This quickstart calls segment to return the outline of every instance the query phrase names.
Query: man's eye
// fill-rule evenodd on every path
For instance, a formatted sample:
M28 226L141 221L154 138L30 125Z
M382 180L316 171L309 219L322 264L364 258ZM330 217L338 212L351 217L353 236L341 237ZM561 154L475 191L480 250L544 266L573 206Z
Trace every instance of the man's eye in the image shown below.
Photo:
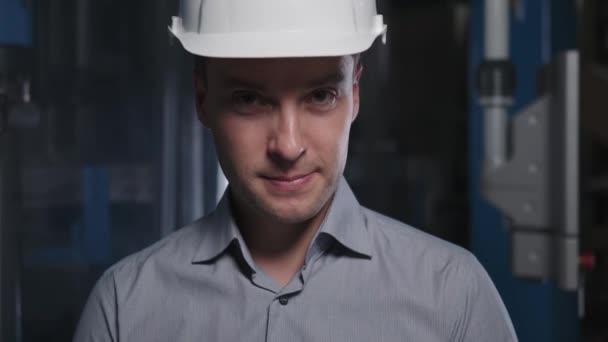
M249 91L237 91L232 94L230 98L230 104L233 110L239 113L244 114L250 114L259 113L267 110L269 105L267 101L257 93Z
M258 95L254 93L250 92L237 92L232 95L232 103L236 105L240 105L249 106L258 104L261 102Z
M332 106L336 102L337 96L336 92L332 90L328 89L320 89L313 92L310 97L310 102L315 105L324 106Z

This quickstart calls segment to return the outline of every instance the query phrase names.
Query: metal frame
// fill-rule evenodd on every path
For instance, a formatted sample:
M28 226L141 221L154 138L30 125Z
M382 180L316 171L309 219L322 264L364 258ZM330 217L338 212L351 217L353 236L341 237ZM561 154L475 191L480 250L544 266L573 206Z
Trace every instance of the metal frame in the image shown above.
M514 276L512 271L511 248L512 237L509 219L490 203L482 192L482 181L485 170L483 160L486 147L484 137L484 117L475 84L477 67L482 63L484 56L484 0L472 0L471 5L470 48L469 72L470 86L469 154L471 219L471 250L485 267L500 293L510 315L520 341L540 341L569 342L578 340L579 322L577 308L577 292L562 290L552 281L533 281ZM513 111L520 112L538 99L538 74L542 67L550 62L559 52L576 47L575 0L524 0L510 3L509 58L515 67L517 83L513 93Z
M579 225L578 190L578 102L578 52L568 51L559 55L548 73L548 86L547 93L515 116L513 126L513 157L500 168L486 171L483 182L483 190L488 199L512 220L512 266L514 275L537 279L555 279L560 287L567 290L578 290L578 237Z

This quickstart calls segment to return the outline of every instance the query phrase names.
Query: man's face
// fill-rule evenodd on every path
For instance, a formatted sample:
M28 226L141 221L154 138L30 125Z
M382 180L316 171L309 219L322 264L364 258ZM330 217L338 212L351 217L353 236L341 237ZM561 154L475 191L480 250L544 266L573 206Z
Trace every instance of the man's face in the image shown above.
M200 73L195 74L198 113L203 124L212 130L220 164L230 184L232 195L239 203L258 215L285 223L300 223L315 217L326 204L333 194L346 163L350 127L359 109L359 80L361 69L351 56L339 57L266 59L206 59L205 80L201 78Z

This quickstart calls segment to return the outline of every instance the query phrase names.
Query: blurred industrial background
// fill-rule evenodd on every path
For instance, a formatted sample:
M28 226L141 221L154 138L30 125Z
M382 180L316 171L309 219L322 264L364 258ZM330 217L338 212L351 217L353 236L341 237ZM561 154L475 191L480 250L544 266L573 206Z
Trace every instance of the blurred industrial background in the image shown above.
M346 175L362 204L472 250L487 270L503 298L521 341L608 341L608 0L508 0L509 50L515 80L509 110L512 119L538 100L549 93L548 117L570 117L547 128L547 174L549 192L540 195L550 208L569 213L547 214L547 224L515 216L496 199L496 182L484 169L484 109L479 100L486 91L477 84L484 55L485 12L483 0L377 0L389 28L388 46L378 46L365 55L361 113L353 128ZM179 1L141 0L0 0L0 342L70 341L85 300L101 272L120 259L143 248L213 209L223 186L209 133L195 119L191 72L192 60L168 35L170 16L178 12ZM566 51L575 52L576 78L561 78ZM534 146L532 141L516 142L517 124L509 124L509 146ZM530 214L538 203L508 199ZM564 98L575 100L575 106L562 113L557 107ZM526 171L536 174L545 164L526 164ZM525 116L530 124L537 124L536 116ZM555 191L567 182L569 191ZM509 148L509 157L519 153L516 148Z

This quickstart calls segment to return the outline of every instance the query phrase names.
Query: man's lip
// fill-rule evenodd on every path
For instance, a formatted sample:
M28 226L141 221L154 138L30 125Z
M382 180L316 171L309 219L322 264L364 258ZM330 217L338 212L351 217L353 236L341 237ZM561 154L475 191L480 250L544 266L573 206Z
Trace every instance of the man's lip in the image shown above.
M277 175L265 175L261 177L274 181L285 182L292 182L306 177L312 174L312 171L311 173L294 175L293 176Z
M315 171L307 174L299 173L295 174L267 174L262 177L269 192L278 195L290 195L299 194L309 188L314 177Z

